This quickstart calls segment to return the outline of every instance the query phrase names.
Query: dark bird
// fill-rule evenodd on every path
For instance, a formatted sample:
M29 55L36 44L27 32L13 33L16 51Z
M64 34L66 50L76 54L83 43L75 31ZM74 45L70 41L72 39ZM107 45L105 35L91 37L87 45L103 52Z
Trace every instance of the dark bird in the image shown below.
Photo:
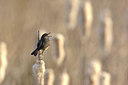
M50 33L45 33L42 35L40 40L38 41L37 46L37 48L30 54L35 56L40 52L38 51L42 50L42 55L44 51L50 46L50 42L49 37L52 37L48 35L51 33L49 32Z

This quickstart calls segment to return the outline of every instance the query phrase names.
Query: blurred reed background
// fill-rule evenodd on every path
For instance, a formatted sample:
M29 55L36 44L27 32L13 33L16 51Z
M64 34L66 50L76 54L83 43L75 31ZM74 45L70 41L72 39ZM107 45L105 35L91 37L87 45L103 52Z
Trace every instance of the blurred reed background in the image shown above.
M32 67L36 61L36 57L29 55L35 48L38 40L37 35L38 30L45 32L51 32L53 37L51 39L51 45L47 51L44 54L45 69L46 71L44 80L45 80L44 84L47 85L128 85L128 62L128 29L128 6L127 8L128 1L126 0L74 0L14 0L0 0L0 85L35 85L34 77L32 71Z

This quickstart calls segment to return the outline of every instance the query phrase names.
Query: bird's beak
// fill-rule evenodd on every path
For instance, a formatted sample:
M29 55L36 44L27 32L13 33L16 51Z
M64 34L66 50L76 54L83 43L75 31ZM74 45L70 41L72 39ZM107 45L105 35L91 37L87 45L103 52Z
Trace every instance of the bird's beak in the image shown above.
M48 35L52 34L51 33L50 31L48 34L47 32L48 36L49 37L53 37Z

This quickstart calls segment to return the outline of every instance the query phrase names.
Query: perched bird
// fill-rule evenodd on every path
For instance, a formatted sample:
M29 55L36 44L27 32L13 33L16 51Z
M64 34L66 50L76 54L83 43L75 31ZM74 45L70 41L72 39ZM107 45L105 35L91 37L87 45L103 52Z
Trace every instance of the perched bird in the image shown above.
M38 41L37 46L37 48L30 54L35 56L40 52L38 51L42 50L42 55L44 51L50 46L50 42L49 37L52 37L48 35L51 33L49 32L50 33L45 33L42 35L40 40Z

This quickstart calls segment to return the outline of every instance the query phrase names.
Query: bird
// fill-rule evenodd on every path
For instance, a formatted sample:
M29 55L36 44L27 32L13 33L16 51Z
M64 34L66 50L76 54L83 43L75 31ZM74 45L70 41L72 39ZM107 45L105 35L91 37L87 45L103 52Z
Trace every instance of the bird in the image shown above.
M53 37L51 36L50 35L50 31L49 33L45 33L42 35L40 40L38 41L37 46L37 48L30 54L35 56L40 52L38 51L42 50L42 55L44 51L50 46L50 42L49 37Z

